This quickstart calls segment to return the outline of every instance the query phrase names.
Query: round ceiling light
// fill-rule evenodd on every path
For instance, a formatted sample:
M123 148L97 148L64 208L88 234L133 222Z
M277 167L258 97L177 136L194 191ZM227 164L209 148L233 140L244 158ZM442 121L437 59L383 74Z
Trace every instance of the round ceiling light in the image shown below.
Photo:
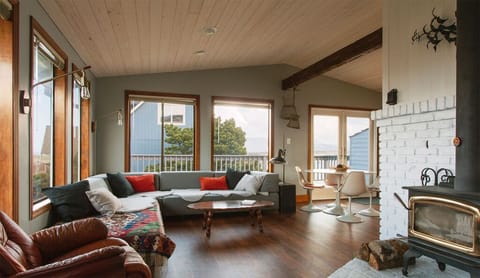
M205 27L203 28L203 32L207 35L213 35L217 32L217 28L212 26L208 26L210 27Z

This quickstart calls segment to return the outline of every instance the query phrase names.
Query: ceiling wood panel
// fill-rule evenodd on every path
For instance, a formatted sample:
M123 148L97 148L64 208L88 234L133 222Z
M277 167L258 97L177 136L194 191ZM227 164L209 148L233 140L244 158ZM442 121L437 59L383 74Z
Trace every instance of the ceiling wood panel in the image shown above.
M92 65L92 71L97 77L137 74L276 64L286 64L301 68L308 66L381 27L382 16L380 0L173 0L38 0L46 11L86 63ZM367 55L350 67L346 65L341 67L347 72L326 73L331 77L340 79L353 84L368 84L358 79L362 74L354 72L367 68L372 71L381 69L381 55ZM217 28L217 34L210 36L206 35L202 30L209 25ZM193 55L198 50L203 50L207 53L202 56ZM381 88L381 82L375 85L370 84L368 88ZM371 72L369 76L379 76L382 72Z

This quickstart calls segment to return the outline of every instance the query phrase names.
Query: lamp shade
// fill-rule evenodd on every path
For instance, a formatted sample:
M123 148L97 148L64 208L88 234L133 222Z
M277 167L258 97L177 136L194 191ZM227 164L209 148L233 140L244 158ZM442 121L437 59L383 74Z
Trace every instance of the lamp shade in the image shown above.
M294 105L284 105L281 109L280 118L283 119L288 120L297 115L296 108Z
M298 115L296 118L292 119L289 120L287 124L287 127L298 129L300 129L300 123L299 125Z
M272 158L269 162L269 163L276 164L285 164L288 162L285 160L285 156L286 150L282 149L279 149L278 154L277 156Z

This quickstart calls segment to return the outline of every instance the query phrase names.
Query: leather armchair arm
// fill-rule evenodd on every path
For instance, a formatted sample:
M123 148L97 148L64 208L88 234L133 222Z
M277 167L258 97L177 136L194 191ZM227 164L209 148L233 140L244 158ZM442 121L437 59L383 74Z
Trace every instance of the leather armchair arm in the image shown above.
M99 220L95 218L87 218L52 227L33 233L31 237L35 244L39 249L42 254L44 261L48 261L65 253L89 243L107 238L108 230L106 226Z
M124 246L126 247L123 247L126 252L126 257L124 266L125 268L127 273L127 277L134 277L151 278L152 276L151 269L147 266L142 258L134 249L129 246Z
M124 277L125 275L124 263L125 257L125 251L122 247L116 246L111 246L92 251L81 255L28 270L17 274L13 277L90 277L94 276L109 277Z

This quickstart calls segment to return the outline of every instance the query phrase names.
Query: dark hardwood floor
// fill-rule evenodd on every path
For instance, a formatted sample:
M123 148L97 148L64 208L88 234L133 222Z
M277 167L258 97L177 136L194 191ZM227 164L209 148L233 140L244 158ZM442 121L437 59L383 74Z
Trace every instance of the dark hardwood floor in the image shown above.
M379 219L361 216L364 222L357 224L349 224L338 222L334 216L319 212L315 213L307 213L299 210L300 204L297 204L297 211L293 214L282 214L266 211L263 218L264 228L264 234L251 227L248 214L243 212L214 215L212 225L211 238L207 239L201 227L203 216L171 217L165 219L166 234L177 244L175 252L169 260L166 278L211 277L217 278L230 277L326 277L351 259L362 243L378 239ZM353 210L357 211L366 208L366 205L352 204ZM320 206L326 202L315 202Z

